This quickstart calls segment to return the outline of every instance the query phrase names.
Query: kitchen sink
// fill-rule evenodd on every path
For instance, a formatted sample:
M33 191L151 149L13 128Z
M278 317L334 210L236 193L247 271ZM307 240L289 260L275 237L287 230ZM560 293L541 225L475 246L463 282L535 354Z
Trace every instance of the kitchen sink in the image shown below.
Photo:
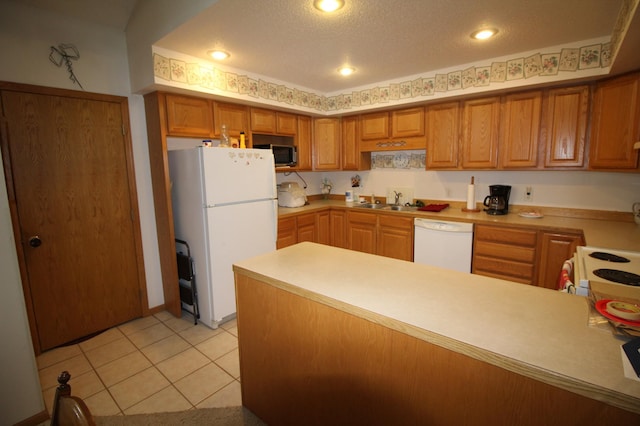
M396 211L417 211L417 207L406 206L394 205L390 205L392 206L387 206L386 209Z
M360 204L355 204L354 206L359 208L378 209L384 209L390 206L386 204L362 203Z

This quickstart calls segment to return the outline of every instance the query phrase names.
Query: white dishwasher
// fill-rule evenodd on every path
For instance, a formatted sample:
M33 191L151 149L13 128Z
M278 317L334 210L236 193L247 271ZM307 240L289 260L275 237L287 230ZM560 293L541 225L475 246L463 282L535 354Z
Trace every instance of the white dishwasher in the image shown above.
M419 218L414 218L414 263L430 265L465 272L471 272L471 267L473 236L473 223L443 221Z

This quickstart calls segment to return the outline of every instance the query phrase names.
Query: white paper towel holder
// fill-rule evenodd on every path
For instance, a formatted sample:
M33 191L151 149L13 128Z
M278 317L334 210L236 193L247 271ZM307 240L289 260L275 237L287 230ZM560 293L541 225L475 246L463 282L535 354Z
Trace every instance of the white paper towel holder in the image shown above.
M477 208L471 209L470 209L465 206L461 208L462 212L480 212L481 210ZM469 189L470 191L473 187L474 189L474 176L472 176L471 179L471 183L469 187ZM477 205L474 200L473 199L474 205ZM475 196L475 191L474 193L474 198Z

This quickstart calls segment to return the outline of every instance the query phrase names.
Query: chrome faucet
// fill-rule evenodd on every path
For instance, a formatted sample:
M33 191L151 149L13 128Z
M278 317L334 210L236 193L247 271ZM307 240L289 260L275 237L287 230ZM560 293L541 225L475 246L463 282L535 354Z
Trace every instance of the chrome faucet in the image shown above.
M395 197L395 201L394 205L398 206L400 202L400 198L402 195L402 193L395 191L394 190Z

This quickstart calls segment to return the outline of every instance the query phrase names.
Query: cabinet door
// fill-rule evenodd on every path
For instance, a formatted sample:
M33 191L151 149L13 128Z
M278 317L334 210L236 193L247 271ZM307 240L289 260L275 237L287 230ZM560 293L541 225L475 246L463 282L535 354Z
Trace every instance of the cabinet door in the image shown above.
M288 217L286 218L280 218L278 221L278 234L276 246L277 249L283 248L297 243L296 217Z
M640 74L635 74L606 81L598 84L595 91L594 104L592 116L589 165L593 169L633 169L637 167L638 151L633 149L633 144L640 139Z
M392 138L405 138L425 135L425 111L423 107L418 108L404 109L391 112L391 134Z
M250 123L252 132L261 133L276 133L276 116L275 111L265 109L257 108L250 108Z
M557 289L559 275L564 261L570 258L574 255L577 246L585 244L582 235L576 234L541 232L540 239L539 274L537 286L552 289Z
M340 170L341 159L340 158L340 119L336 118L319 118L313 120L313 156L314 170Z
M348 248L347 233L346 234L347 226L347 215L346 211L340 210L336 210L332 209L330 212L331 244L333 246L343 248Z
M316 218L316 242L320 244L331 245L331 223L330 210L325 210L327 211L322 211L315 214Z
M311 118L307 116L299 116L297 122L297 128L298 126L296 143L297 147L297 164L296 169L301 170L305 170L312 171L312 141L311 122Z
M514 94L505 96L502 103L500 153L502 168L535 168L538 163L538 140L540 125L542 92L538 91Z
M221 135L221 126L226 124L228 133L230 136L239 137L240 133L244 131L247 136L249 132L248 117L248 111L246 106L226 103L214 102L214 114L215 136L218 137Z
M462 158L461 164L463 168L473 169L497 168L498 141L498 125L500 109L500 104L498 96L493 98L479 99L464 102L463 107Z
M542 127L545 150L545 167L583 167L586 135L589 93L589 86L577 86L568 88L553 89L549 90L545 97L543 109L544 121Z
M292 114L277 112L276 115L276 133L286 135L296 135L297 131L297 115Z
M210 100L183 96L166 94L167 118L167 134L173 136L184 136L213 137L213 115Z
M360 122L360 136L361 140L373 140L388 139L390 135L389 130L389 113L384 112L382 113L374 113L361 115Z
M427 107L426 126L427 138L426 169L456 168L458 164L459 141L460 119L460 107L458 102L452 102Z
M342 138L341 142L342 152L342 170L360 170L364 168L370 168L370 161L363 165L362 157L367 155L370 160L370 154L361 154L359 148L358 123L358 118L354 116L350 117L344 117L341 124L342 132Z
M347 230L349 249L372 254L376 254L377 215L373 213L366 213L354 212L348 211L348 221Z
M306 241L317 242L316 219L315 213L311 213L297 216L297 241L298 243Z
M408 217L398 217L383 215L379 215L378 219L377 250L376 254L388 257L409 261L413 261L413 219Z

